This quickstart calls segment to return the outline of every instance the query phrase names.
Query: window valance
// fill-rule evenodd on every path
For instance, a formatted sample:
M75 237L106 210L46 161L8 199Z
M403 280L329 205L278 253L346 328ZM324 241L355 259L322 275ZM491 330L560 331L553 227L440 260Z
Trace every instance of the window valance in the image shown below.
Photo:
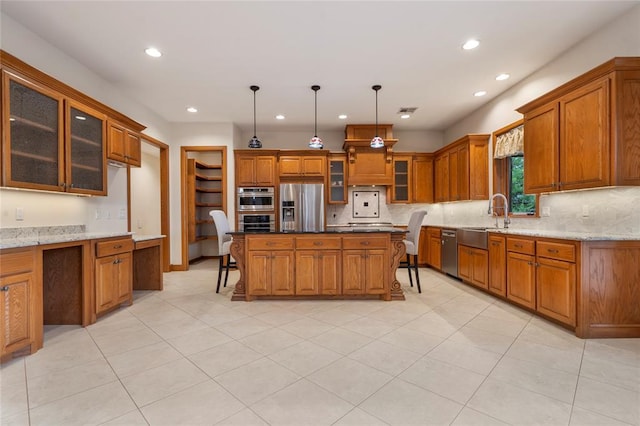
M514 156L522 155L524 147L524 126L520 125L496 137L496 141L494 153L494 158L504 158Z

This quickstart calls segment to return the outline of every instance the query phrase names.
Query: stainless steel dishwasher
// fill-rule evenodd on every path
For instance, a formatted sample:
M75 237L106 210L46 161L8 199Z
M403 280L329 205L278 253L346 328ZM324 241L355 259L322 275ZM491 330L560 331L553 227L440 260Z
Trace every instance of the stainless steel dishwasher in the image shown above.
M441 234L442 239L441 260L442 271L449 275L458 278L457 245L457 231L454 229L442 229Z

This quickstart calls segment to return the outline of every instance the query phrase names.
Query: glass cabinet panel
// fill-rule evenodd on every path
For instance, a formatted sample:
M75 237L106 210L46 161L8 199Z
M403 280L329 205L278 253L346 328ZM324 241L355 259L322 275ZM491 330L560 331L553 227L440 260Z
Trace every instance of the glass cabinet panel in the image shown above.
M409 172L410 168L410 159L394 159L394 179L392 195L392 202L396 202L405 203L409 202L410 196L409 190L410 176Z
M5 159L5 167L9 170L8 181L3 184L10 186L28 187L53 190L64 190L62 170L60 166L63 154L62 143L62 98L36 86L21 82L5 73L5 89L8 85L9 98L8 107L8 134L5 132L5 144L9 145L5 152L10 152L10 157ZM7 118L3 117L4 126L7 126Z
M67 181L71 192L102 193L105 187L104 180L105 157L104 144L106 127L104 117L100 114L73 104L68 108L69 138L69 144L67 162Z
M347 200L347 186L345 181L346 175L346 157L342 157L338 158L331 158L329 161L329 204L346 204Z

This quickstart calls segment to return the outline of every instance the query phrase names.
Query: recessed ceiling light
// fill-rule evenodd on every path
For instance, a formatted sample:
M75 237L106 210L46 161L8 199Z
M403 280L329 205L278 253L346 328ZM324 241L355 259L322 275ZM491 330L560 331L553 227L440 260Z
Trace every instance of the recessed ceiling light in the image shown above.
M162 55L162 54L157 48L153 47L148 47L150 48L145 49L145 53L149 56L156 58L161 57Z
M463 44L462 47L465 50L470 50L475 48L479 46L480 42L479 41L474 39L470 39Z
M510 75L506 73L502 73L498 75L497 75L495 79L499 81L502 81L507 79L511 76Z
M411 117L411 115L409 114L403 114L399 117L402 119L407 119Z
M186 110L191 113L195 113L198 112L198 109L194 107L187 107Z
M284 120L285 118L285 116L281 114L279 114L274 117L278 120Z
M343 114L342 114L337 117L342 120L343 120L347 118L347 115Z
M487 94L487 92L483 90L479 91L478 91L474 93L475 98L476 97L480 97L483 96Z

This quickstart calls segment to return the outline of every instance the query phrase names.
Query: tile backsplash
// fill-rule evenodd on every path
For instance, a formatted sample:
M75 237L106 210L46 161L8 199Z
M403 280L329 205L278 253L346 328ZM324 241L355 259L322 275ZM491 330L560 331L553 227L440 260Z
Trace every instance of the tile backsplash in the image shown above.
M540 196L540 211L548 210L550 215L537 218L512 218L510 227L518 229L547 230L600 233L616 235L627 234L640 235L640 187L615 187L547 194ZM487 214L488 200L429 204L386 204L386 187L350 187L348 205L329 205L327 209L327 225L346 224L352 222L389 222L395 225L407 225L411 212L418 209L426 209L428 213L423 222L424 225L478 226L491 227L495 226L495 218ZM378 219L361 219L353 217L352 191L361 191L379 190L380 194L380 214ZM503 227L501 218L498 226Z

